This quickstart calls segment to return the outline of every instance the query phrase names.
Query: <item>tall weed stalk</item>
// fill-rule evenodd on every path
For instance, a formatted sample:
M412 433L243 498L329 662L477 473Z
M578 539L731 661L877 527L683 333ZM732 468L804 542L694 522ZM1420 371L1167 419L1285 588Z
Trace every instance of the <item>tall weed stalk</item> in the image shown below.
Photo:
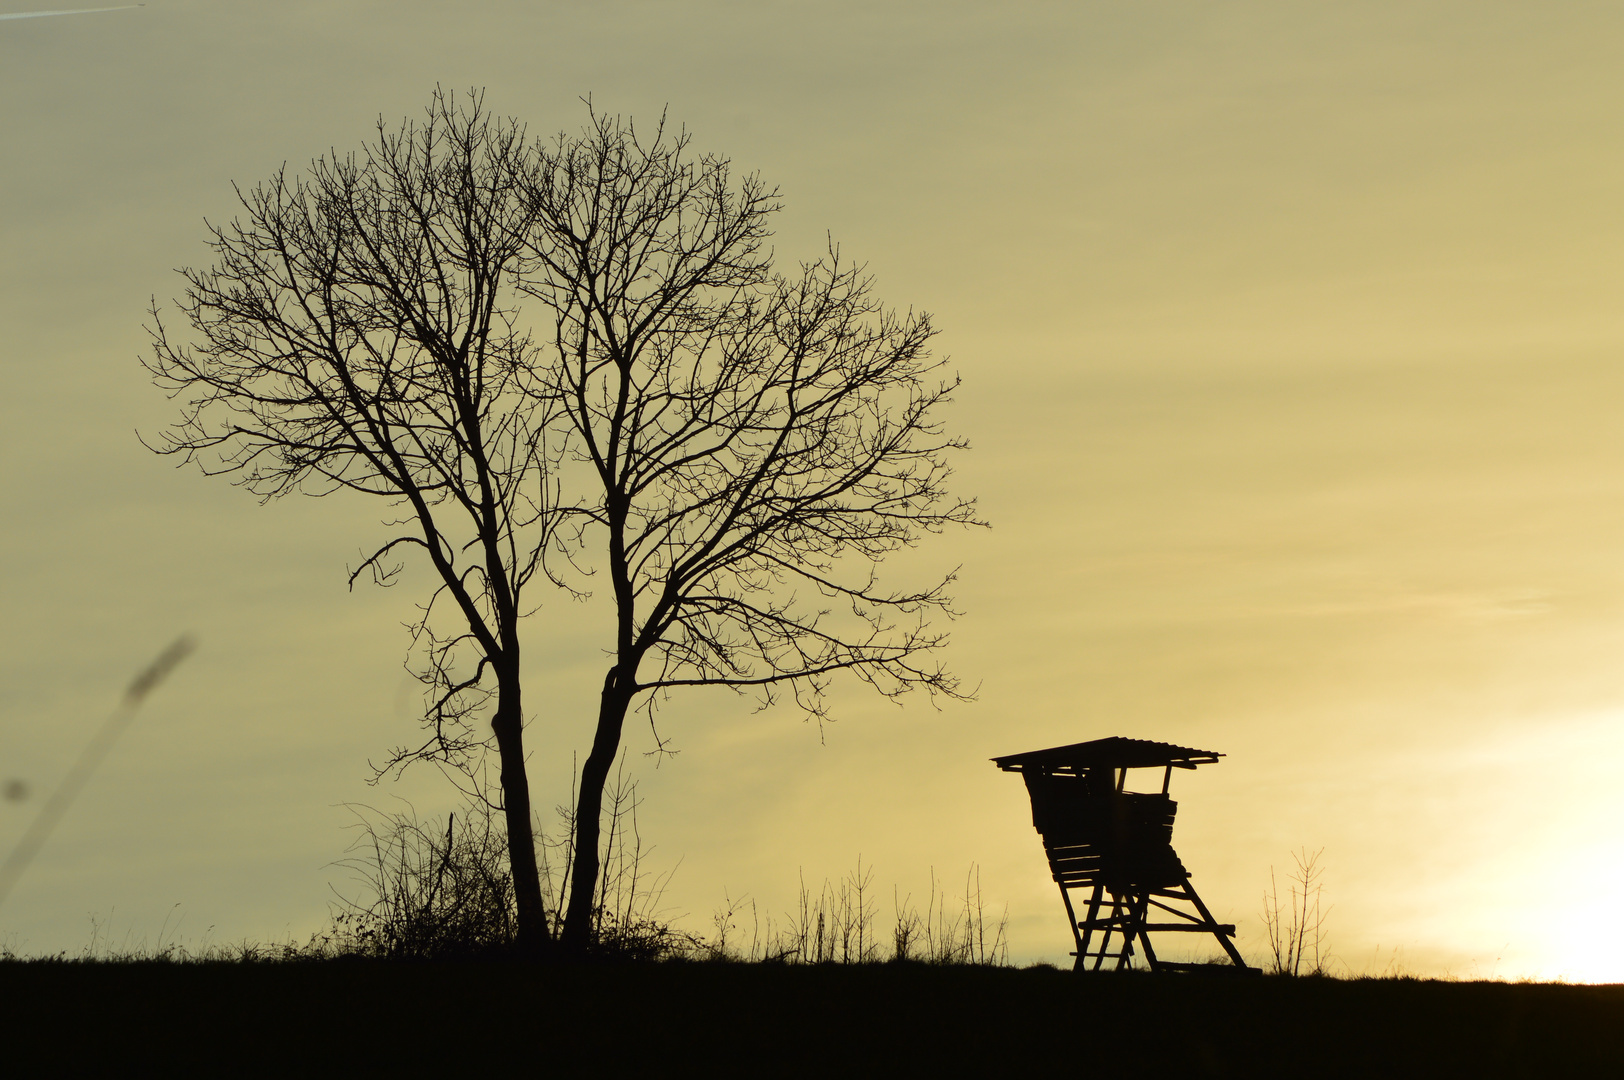
M967 875L963 895L951 894L940 885L932 868L926 906L922 912L911 899L893 888L893 920L888 937L876 929L876 903L872 867L865 867L860 858L854 871L836 882L825 881L815 893L801 880L795 908L776 924L770 914L763 917L754 901L727 899L714 916L715 935L705 942L701 955L724 960L802 964L860 964L880 962L920 962L934 964L1004 965L1008 963L1007 908L995 923L988 920L977 866L973 863ZM741 925L748 914L750 933L748 945L742 940Z

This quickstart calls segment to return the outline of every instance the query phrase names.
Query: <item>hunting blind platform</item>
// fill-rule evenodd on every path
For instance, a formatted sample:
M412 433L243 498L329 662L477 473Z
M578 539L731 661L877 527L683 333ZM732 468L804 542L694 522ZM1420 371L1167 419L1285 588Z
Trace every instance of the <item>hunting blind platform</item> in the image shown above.
M1151 971L1209 968L1206 964L1176 963L1158 959L1149 935L1175 932L1213 935L1238 970L1250 972L1233 943L1234 925L1216 923L1172 847L1171 836L1177 805L1168 795L1172 771L1216 763L1222 754L1147 740L1113 737L992 759L1001 770L1021 773L1030 795L1034 825L1041 837L1053 877L1059 887L1077 947L1074 970L1100 970L1109 958L1117 971L1131 968L1137 939ZM1163 769L1159 794L1126 791L1128 769ZM1073 890L1082 893L1074 903Z

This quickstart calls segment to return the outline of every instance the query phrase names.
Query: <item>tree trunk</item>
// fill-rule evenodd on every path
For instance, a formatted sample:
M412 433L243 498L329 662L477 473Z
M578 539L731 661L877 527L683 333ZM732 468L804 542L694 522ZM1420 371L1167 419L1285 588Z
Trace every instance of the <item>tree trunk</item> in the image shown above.
M517 943L521 951L535 953L544 950L552 943L543 903L536 857L529 789L523 749L521 696L517 670L503 664L498 671L498 706L491 723L497 743L510 865L517 912Z
M620 666L615 666L606 677L601 697L599 718L592 748L583 766L574 824L574 847L568 906L562 937L562 945L566 951L577 954L584 952L590 940L598 879L601 805L608 774L618 751L623 724L631 697L624 684L632 681L621 677Z

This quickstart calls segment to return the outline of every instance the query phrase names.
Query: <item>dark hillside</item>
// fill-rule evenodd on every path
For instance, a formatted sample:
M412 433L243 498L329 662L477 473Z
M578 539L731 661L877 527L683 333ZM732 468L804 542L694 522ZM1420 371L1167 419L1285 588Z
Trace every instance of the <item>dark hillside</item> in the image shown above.
M1073 1075L1108 1067L1165 1069L1192 1076L1461 1076L1618 1075L1623 1068L1624 986L1076 975L1060 971L899 966L801 967L709 963L559 968L517 965L320 962L271 964L55 963L0 964L1 1038L10 1075L35 1075L141 1062L242 1073L341 1068L360 1072L483 1071L502 1062L561 1075L654 1070L732 1075L827 1075L934 1070L948 1076L1053 1066Z

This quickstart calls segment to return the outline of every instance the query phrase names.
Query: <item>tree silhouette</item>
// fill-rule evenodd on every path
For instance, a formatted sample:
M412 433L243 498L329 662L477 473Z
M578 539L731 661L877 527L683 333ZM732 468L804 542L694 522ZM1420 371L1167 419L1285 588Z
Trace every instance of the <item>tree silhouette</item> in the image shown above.
M521 944L536 946L550 937L536 863L523 743L519 625L523 590L539 571L553 525L543 437L550 415L528 336L515 325L515 282L524 269L534 210L525 195L531 148L517 125L484 115L480 100L436 92L424 122L389 131L380 120L376 138L358 155L321 157L300 177L286 171L238 196L245 216L224 226L210 225L213 267L182 270L188 286L179 306L195 340L173 339L153 303L149 371L182 405L182 418L152 444L269 499L297 491L318 496L344 490L380 497L399 507L398 532L353 570L387 584L402 567L392 559L417 548L438 579L412 630L418 677L428 685L427 741L397 750L381 771L421 758L469 770L494 738ZM437 633L433 617L446 605L454 630ZM490 736L475 732L473 719L490 714Z
M957 386L927 349L935 332L927 315L891 311L872 297L870 279L835 250L787 275L775 272L766 244L778 194L660 127L644 141L629 122L593 115L584 133L534 145L514 121L488 118L476 93L463 102L437 91L423 123L386 128L357 156L319 158L302 178L286 172L239 196L246 217L212 229L213 267L184 270L190 341L173 339L153 305L151 373L182 405L181 419L154 445L269 498L350 490L384 498L401 508L399 531L350 574L391 583L400 553L418 548L438 579L412 630L418 677L429 686L426 741L396 750L378 773L426 759L463 770L474 783L484 749L494 740L521 944L549 943L524 762L519 629L522 593L537 573L580 591L544 561L555 550L578 572L607 576L616 621L591 750L580 773L562 940L578 952L591 937L605 784L633 704L649 712L679 686L726 686L772 703L781 693L821 720L830 679L845 671L891 698L913 690L958 697L958 682L935 657L948 638L931 620L952 615L948 574L918 589L881 588L876 565L928 532L975 523L973 502L948 495L948 455L964 443L945 434L934 414ZM532 343L520 310L547 328L545 347ZM489 713L489 738L474 726Z
M689 153L687 137L658 129L644 141L629 122L594 115L586 132L541 147L531 189L533 269L520 286L552 315L555 355L546 396L561 400L561 468L589 485L572 497L571 549L581 569L605 573L617 615L592 748L582 768L564 943L579 950L590 932L603 789L630 709L640 695L650 717L667 692L682 686L723 686L759 692L767 703L783 691L812 716L823 717L828 680L843 670L892 697L915 688L955 697L959 684L932 656L947 640L930 619L951 614L947 575L922 589L891 591L877 584L875 565L927 532L974 522L973 503L947 494L947 454L964 444L945 435L933 414L956 386L926 348L934 332L926 314L893 312L874 301L864 269L844 263L837 250L787 276L775 273L766 241L779 198L753 175L733 181L727 160Z

